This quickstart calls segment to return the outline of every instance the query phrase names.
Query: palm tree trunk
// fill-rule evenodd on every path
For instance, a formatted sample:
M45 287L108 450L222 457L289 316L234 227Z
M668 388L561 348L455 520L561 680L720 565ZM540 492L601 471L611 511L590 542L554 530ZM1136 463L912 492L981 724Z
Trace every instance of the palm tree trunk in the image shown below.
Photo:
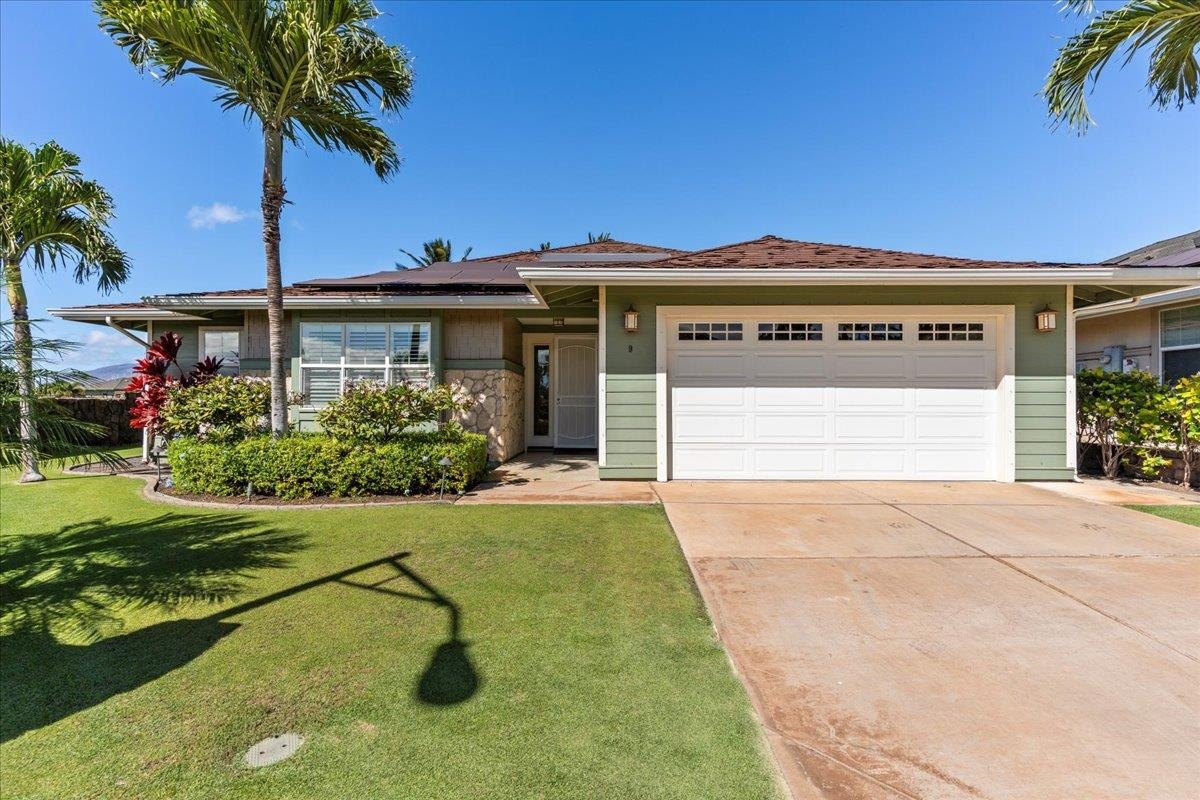
M21 456L21 484L46 480L38 468L36 445L36 429L32 417L33 379L33 345L26 298L19 262L10 258L4 263L4 279L8 300L13 317L13 341L17 375L18 395L19 433Z
M264 126L264 167L261 205L263 220L263 237L266 261L266 283L270 360L271 402L271 427L273 437L283 436L287 429L287 410L285 374L286 336L284 325L280 255L280 220L286 194L283 179L283 139L280 131Z

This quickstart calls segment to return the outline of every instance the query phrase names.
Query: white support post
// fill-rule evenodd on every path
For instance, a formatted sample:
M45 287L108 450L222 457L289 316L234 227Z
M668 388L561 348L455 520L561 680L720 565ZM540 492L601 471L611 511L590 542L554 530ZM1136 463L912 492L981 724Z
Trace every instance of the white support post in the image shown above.
M606 466L606 452L607 438L606 434L607 420L606 380L607 376L607 308L606 285L600 285L598 290L599 294L598 303L598 360L599 364L598 377L598 418L597 422L598 450L598 467Z
M1066 329L1066 353L1065 376L1066 410L1066 464L1073 472L1073 477L1077 478L1078 458L1076 391L1076 322L1074 308L1074 285L1069 283L1066 287L1065 315Z

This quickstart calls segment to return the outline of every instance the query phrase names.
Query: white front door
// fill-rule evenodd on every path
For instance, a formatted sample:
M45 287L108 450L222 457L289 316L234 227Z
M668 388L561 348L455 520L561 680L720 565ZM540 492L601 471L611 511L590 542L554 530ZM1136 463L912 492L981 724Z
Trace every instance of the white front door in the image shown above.
M597 447L598 431L598 345L596 334L525 334L526 416L527 445L531 447L548 447L590 449Z
M563 336L555 337L555 366L553 371L555 392L555 429L554 442L556 447L589 449L597 447L598 413L598 357L596 336Z
M895 308L857 308L850 310L788 308L765 313L752 309L722 309L669 318L665 329L670 405L670 476L674 478L995 480L1001 473L999 393L1001 322L997 317L938 306L900 314Z

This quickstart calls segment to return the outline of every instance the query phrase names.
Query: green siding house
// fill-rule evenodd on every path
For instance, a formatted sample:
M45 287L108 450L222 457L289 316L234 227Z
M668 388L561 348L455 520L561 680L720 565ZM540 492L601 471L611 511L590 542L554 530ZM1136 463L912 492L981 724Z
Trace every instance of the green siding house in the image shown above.
M766 238L698 251L608 241L401 270L300 281L285 288L292 423L299 430L312 429L315 410L337 395L346 379L448 383L470 402L459 421L488 437L491 456L501 462L529 449L595 450L602 479L1070 480L1075 474L1074 382L1076 309L1200 282L1200 267L988 261ZM186 358L225 357L228 371L264 375L269 367L265 292L261 289L147 296L138 302L50 310L60 318L110 326L149 339L171 330L184 336Z

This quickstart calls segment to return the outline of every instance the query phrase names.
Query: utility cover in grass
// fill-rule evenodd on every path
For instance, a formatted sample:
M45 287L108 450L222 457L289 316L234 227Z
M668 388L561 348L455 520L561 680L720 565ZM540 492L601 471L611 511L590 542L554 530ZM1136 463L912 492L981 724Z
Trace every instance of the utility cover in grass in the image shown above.
M281 761L291 756L303 744L304 740L302 736L296 733L290 732L269 737L250 747L244 755L245 762L252 767L264 767Z

